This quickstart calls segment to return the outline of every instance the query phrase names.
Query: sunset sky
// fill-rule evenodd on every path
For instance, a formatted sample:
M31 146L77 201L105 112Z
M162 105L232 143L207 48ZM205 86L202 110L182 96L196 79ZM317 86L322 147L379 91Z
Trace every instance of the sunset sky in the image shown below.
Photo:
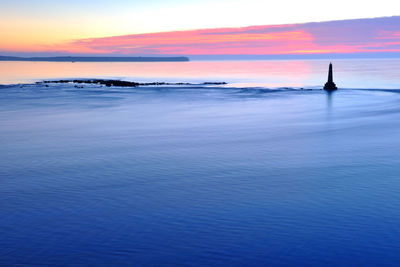
M42 0L0 0L1 5L0 18L0 30L2 37L0 43L0 54L5 55L107 54L120 55L200 55L233 54L254 55L282 54L339 53L378 52L400 52L400 17L369 20L306 24L293 24L298 23L366 18L399 15L395 13L397 2L384 0L379 1L379 5L375 2L334 0L331 5L325 1L294 1L282 0L273 2L256 0L237 1L219 0L187 1L171 0L135 1L121 0L108 1L100 0L94 1L62 0L58 1Z

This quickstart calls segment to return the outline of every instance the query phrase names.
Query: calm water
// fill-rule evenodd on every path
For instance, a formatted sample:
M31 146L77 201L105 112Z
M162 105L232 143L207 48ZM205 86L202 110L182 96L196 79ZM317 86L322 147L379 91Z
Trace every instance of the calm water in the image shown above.
M395 87L400 81L399 71L373 72L377 65L399 66L399 61L381 60L367 70L356 69L358 62L337 62L337 84L340 76L346 87L362 87L366 89L342 89L330 95L316 88L324 78L314 76L313 71L326 75L325 62L282 62L299 66L299 73L309 71L310 75L291 73L293 86L310 85L314 90L235 88L112 88L93 86L75 88L71 85L56 85L48 87L37 85L0 86L0 266L25 265L48 266L83 265L98 266L398 266L400 259L400 137L400 91L383 89ZM228 67L229 62L213 63L206 77L196 76L194 69L174 73L157 65L148 76L128 64L109 70L109 77L134 77L136 71L146 79L158 77L181 81L203 81L219 79L213 68L220 64ZM237 77L237 83L265 84L280 77L279 87L291 78L281 69L263 77L259 68L246 79L242 68L235 77L233 68L221 74L221 81ZM10 69L0 74L3 81L37 80L43 70L29 67L37 63L10 63ZM75 76L70 70L55 70L42 78ZM265 65L274 68L276 62L237 62L233 64ZM339 65L353 69L354 77L340 69ZM106 72L105 64L100 64L98 76ZM94 69L80 74L93 77ZM74 64L80 68L95 64ZM14 69L14 76L3 74ZM362 71L370 74L360 79ZM205 62L192 62L201 65Z
M326 81L329 61L325 60L272 60L270 61L203 61L159 63L150 62L146 63L74 63L52 62L0 62L0 84L28 83L48 79L77 78L109 78L143 82L155 81L168 82L198 82L213 81L226 82L235 87L251 86L272 87L310 87L323 85ZM348 59L333 61L335 78L336 83L343 88L381 88L400 89L400 80L399 76L400 64L400 59Z

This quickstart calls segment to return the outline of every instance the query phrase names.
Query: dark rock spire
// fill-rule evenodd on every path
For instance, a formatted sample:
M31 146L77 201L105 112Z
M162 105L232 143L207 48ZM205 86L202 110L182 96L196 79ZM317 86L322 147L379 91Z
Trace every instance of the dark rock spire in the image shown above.
M324 90L331 91L337 90L337 88L334 82L333 83L333 78L332 63L329 64L328 80L324 87Z

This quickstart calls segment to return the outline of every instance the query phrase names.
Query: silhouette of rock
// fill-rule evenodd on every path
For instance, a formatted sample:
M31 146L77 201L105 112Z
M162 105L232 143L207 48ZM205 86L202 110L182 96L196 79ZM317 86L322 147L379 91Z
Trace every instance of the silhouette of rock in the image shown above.
M329 64L328 80L324 87L324 90L328 91L332 91L337 90L337 88L334 82L333 83L333 78L332 63Z
M92 79L75 79L73 80L46 80L42 82L43 83L47 84L50 83L63 83L86 84L91 84L104 85L108 87L114 86L115 87L131 87L146 86L150 86L177 85L224 85L228 83L224 82L205 82L201 84L185 83L176 83L158 82L140 83L127 81L115 80ZM81 88L83 87L78 87L74 86L77 88ZM40 82L36 82L40 84L41 82Z

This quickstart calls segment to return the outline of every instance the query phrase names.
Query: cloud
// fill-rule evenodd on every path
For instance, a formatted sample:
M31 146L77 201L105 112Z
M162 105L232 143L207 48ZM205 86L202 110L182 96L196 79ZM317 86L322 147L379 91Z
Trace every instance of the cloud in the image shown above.
M255 26L238 28L228 28L165 32L85 39L76 40L66 43L43 48L52 51L62 51L70 53L136 55L255 55L307 54L318 53L346 53L369 52L400 52L400 16L383 18L350 20L284 25Z

